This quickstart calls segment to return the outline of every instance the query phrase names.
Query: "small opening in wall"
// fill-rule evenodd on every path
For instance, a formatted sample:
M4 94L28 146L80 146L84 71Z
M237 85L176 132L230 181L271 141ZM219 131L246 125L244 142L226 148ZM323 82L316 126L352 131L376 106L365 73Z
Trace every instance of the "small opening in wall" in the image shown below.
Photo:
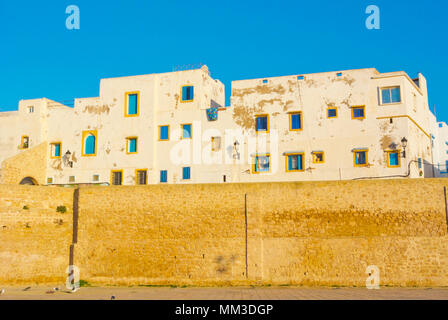
M223 175L223 181L225 184L226 180L226 175Z
M342 73L337 73L336 75L339 77L343 76L342 75Z
M266 80L263 80L264 85L265 84L268 83L268 80L264 79Z
M297 79L300 80L304 80L304 76L297 76Z
M393 118L390 118L390 124L394 123L393 122Z

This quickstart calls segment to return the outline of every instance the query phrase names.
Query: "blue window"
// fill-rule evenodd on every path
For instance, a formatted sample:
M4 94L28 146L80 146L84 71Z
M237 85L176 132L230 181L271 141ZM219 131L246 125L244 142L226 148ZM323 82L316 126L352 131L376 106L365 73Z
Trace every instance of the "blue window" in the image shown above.
M128 153L137 153L137 145L138 139L136 138L128 138Z
M302 121L301 112L297 112L295 113L291 113L289 114L290 120L290 130L301 130L302 128Z
M268 132L269 130L269 125L268 116L266 115L256 116L256 131L263 131Z
M352 107L352 118L355 119L364 119L365 117L365 110L364 106L360 107Z
M167 125L165 126L159 126L159 140L169 140L169 126Z
M421 169L422 167L422 159L420 158L418 158L418 168Z
M84 151L85 155L95 155L96 151L96 138L93 134L89 134L86 138L85 143L85 149Z
M61 156L61 144L59 143L53 143L52 146L52 157L55 158L60 158Z
M191 171L190 167L184 167L183 170L183 180L189 180L191 176Z
M393 87L391 88L385 88L381 89L382 103L383 104L397 103L401 102L401 100L400 87Z
M268 80L263 80L263 84L264 84L268 83Z
M337 75L336 73L337 77L341 77L342 75L342 73L337 73Z
M390 152L388 153L389 157L388 162L389 167L396 167L400 166L400 161L399 152Z
M333 118L337 117L337 109L335 108L330 108L328 109L327 110L327 118Z
M163 183L167 183L167 170L161 170L160 173L160 182Z
M253 167L253 171L254 173L265 172L269 172L270 168L270 156L268 155L266 156L256 156L255 158L255 162Z
M303 171L303 154L289 154L291 155L287 155L287 171Z
M297 76L297 80L304 80L304 76Z
M182 102L193 101L194 99L194 87L192 86L183 86L182 89Z
M138 93L130 93L128 94L127 95L127 115L138 115Z
M361 167L362 166L367 166L368 161L368 157L367 150L361 150L359 151L355 151L354 154L354 162L355 166Z
M191 139L192 135L191 136L191 131L192 125L190 124L183 124L181 125L182 131L182 139Z

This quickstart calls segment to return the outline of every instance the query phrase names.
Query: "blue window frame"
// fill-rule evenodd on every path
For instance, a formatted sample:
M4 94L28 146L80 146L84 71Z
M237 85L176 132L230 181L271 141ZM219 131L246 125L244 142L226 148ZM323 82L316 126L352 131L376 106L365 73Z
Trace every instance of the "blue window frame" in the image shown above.
M193 101L194 99L194 87L192 86L183 86L182 89L182 102Z
M159 140L169 140L169 126L167 125L163 126L159 126Z
M291 113L289 114L290 118L290 130L301 130L302 128L302 116L301 112L297 112L295 113Z
M167 183L167 170L161 170L160 173L160 182L163 183Z
M96 138L94 135L90 134L89 134L86 139L85 144L85 154L88 155L93 155L95 154L96 144Z
M255 159L253 167L253 172L256 173L265 172L269 172L270 168L270 156L268 155L264 156L256 156Z
M367 150L359 150L361 151L356 151L354 152L355 166L359 166L359 167L363 166L367 166L368 160L368 155Z
M401 102L401 98L400 87L392 87L390 88L385 88L381 89L382 103L383 104L397 103Z
M190 124L183 124L181 125L182 131L182 139L190 139L192 138L191 131L192 125Z
M389 167L396 167L400 166L399 152L389 152L389 156L388 163Z
M287 155L287 171L303 171L303 154L290 154L292 155Z
M59 143L54 143L50 146L52 146L52 158L60 158L61 156L61 144Z
M259 115L261 116L256 116L256 131L263 131L268 132L269 130L269 126L268 115Z
M327 118L333 118L337 117L337 109L335 108L330 108L328 109L327 110Z
M127 111L127 115L137 115L138 113L138 95L137 93L127 94L128 100Z
M191 176L191 171L190 167L183 167L183 175L182 173L183 180L190 180Z

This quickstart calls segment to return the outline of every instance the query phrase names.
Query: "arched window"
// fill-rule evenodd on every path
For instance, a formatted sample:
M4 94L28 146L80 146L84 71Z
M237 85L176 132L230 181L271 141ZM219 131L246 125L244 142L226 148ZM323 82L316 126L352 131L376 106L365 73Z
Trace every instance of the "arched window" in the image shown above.
M97 135L96 131L84 131L83 134L83 156L95 156L97 148L96 147L97 139Z

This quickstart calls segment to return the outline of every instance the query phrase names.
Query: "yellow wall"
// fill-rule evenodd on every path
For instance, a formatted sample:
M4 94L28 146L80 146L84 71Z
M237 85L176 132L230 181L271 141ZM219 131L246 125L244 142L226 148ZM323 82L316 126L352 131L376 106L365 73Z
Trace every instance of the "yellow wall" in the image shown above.
M78 242L75 247L75 263L80 269L81 279L100 285L146 285L150 284L203 285L279 284L306 285L351 285L364 286L367 276L365 272L367 265L376 265L381 269L381 285L420 286L448 286L448 241L443 188L448 182L442 179L407 180L242 184L175 185L117 187L84 187L80 189ZM49 221L39 229L32 230L52 239L59 232L60 242L44 241L36 242L32 251L28 250L20 225L27 220L27 215L21 214L17 228L6 232L0 228L0 256L5 256L5 252L15 252L24 261L35 255L41 256L52 255L49 265L65 272L71 240L70 224L57 227ZM23 194L27 190L40 190L34 200L57 204L63 192L69 201L73 190L59 188L27 187L15 186L11 193ZM245 195L247 193L248 237L248 276L246 280ZM0 213L5 208L2 191L0 193ZM23 267L16 267L14 272L22 273ZM41 212L42 219L54 209L50 208L48 213ZM0 215L1 228L5 216ZM42 281L51 279L42 275Z
M12 285L57 282L65 281L65 271L69 262L69 249L72 239L72 200L73 190L68 189L43 187L11 185L0 185L0 282L4 285ZM56 212L57 206L65 206L68 210L64 214ZM25 205L29 209L24 209Z

